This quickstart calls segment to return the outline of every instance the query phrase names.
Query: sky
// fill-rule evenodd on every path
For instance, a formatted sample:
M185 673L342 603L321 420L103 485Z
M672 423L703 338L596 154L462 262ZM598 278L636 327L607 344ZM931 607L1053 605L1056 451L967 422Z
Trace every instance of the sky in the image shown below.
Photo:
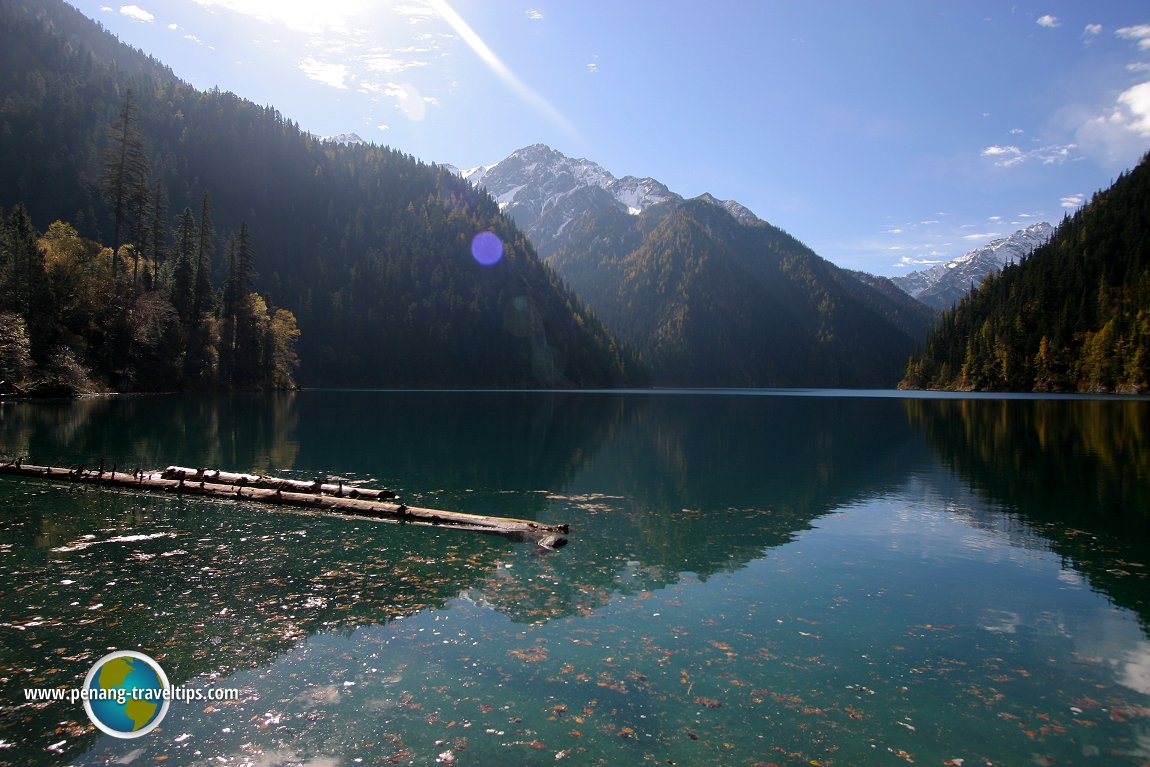
M1150 8L1143 0L1026 2L895 0L801 2L699 0L322 0L140 0L124 5L103 0L71 0L72 4L128 43L156 57L197 88L217 88L274 108L321 137L350 132L425 160L465 168L494 163L526 145L543 143L569 156L593 160L616 176L651 176L687 198L704 193L738 201L840 266L883 275L902 274L953 258L1039 220L1056 224L1150 151Z

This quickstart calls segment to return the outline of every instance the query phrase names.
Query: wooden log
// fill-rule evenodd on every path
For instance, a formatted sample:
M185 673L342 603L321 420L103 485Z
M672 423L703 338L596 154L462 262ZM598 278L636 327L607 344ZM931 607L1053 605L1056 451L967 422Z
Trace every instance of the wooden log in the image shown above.
M190 478L212 482L256 488L275 489L298 492L317 492L317 483L313 481L294 480L262 475L256 475L201 468L197 469L169 465L162 473L163 477L174 479L179 477L181 472ZM318 492L339 497L340 493L355 497L384 500L394 500L398 496L392 491L353 487L350 491L344 489L343 481L337 483L323 482L318 483Z
M82 466L72 469L9 462L0 464L0 475L57 480L119 488L168 492L213 498L251 501L379 520L421 525L444 526L504 536L514 540L534 543L549 549L557 549L567 544L568 525L550 525L528 520L480 515L408 506L396 501L365 497L341 497L316 493L312 488L313 483L281 480L274 486L253 487L245 483L225 481L230 477L238 478L246 475L170 467L161 472L115 473L89 471ZM257 479L272 480L277 478L263 477Z

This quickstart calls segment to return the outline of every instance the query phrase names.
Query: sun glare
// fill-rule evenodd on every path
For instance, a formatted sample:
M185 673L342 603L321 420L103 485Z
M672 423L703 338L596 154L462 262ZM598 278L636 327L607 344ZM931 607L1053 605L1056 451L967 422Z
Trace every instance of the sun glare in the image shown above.
M514 72L509 69L495 53L463 18L444 0L428 0L428 5L436 11L496 76L525 102L545 116L577 141L582 141L580 134L573 124L543 96L520 79Z

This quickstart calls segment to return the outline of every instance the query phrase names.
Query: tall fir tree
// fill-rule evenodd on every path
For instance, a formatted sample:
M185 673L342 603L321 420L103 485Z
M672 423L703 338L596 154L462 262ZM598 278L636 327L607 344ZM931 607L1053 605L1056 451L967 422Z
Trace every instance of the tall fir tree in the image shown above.
M151 219L147 239L146 257L151 261L152 269L151 274L146 276L146 288L160 287L161 271L168 256L168 197L162 180L156 179L151 203Z
M220 309L220 373L223 384L247 388L255 384L259 371L260 356L257 349L257 319L253 315L248 298L254 283L254 255L247 223L242 221L238 232L230 240L228 249L229 271L224 286Z
M14 311L27 319L37 308L36 304L37 294L45 287L46 279L43 254L36 242L37 234L23 204L18 204L13 208L7 223L3 247L4 255L0 263L3 267L3 273L0 277L0 311Z
M171 302L185 326L190 325L193 315L195 280L195 269L193 262L196 244L196 224L191 207L186 207L177 220L175 263L173 269L169 294Z
M139 236L142 231L148 199L148 182L149 168L143 140L139 129L137 109L132 92L128 89L119 117L109 129L108 139L110 145L104 154L104 167L101 187L105 198L112 210L114 226L113 235L113 272L117 271L119 264L119 253L125 233L130 230L135 238ZM137 240L134 244L138 247L143 243Z
M211 206L209 194L205 191L202 196L195 264L195 279L192 309L193 318L198 322L209 309L212 296L211 276L212 256L215 250L214 239L215 235L211 215Z

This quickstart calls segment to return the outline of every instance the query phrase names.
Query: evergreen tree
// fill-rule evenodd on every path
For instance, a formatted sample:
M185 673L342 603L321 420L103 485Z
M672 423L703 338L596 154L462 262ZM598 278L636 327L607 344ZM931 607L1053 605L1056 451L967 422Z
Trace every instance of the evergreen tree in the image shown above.
M146 276L146 287L159 287L161 271L166 261L168 252L168 197L162 181L158 178L155 182L151 208L151 220L147 238L146 256L151 261L152 267L151 275Z
M174 265L169 294L171 302L185 326L190 325L193 317L195 282L195 270L193 263L196 239L196 224L192 210L189 206L183 210L177 221L176 240L176 260Z
M0 312L0 394L21 393L28 382L33 366L30 350L30 343L24 318L13 312Z
M0 310L14 311L27 319L33 308L33 295L38 285L42 285L44 280L43 256L36 244L36 233L23 205L18 203L12 210L5 230L3 292L0 296Z
M256 385L260 377L261 356L258 352L259 335L257 329L257 318L253 316L249 299L254 280L254 255L247 223L242 221L238 233L230 239L228 250L229 270L224 286L220 309L220 372L222 382L226 385L246 388Z
M193 293L192 312L193 320L198 321L210 308L212 290L211 279L212 255L215 251L214 238L214 229L211 217L211 205L209 195L205 190L202 196L195 264L195 280Z
M97 271L94 311L68 320L75 358L110 385L131 385L131 365L120 358L124 343L137 344L143 315L158 329L150 338L170 338L163 301L140 301L147 270L159 275L184 330L176 351L182 370L198 373L175 385L215 386L213 358L220 334L211 280L227 276L211 255L212 229L234 233L245 219L260 250L259 289L276 302L263 316L275 318L282 306L298 319L301 369L317 384L539 385L541 381L608 386L627 376L630 357L542 262L493 200L458 177L392 149L374 146L346 147L317 142L275 110L221 91L198 92L160 63L128 47L63 1L0 2L0 93L3 101L0 152L0 205L7 209L22 201L35 221L72 220L82 236L116 246L83 266ZM171 256L137 234L128 195L112 194L134 185L120 182L117 147L144 160L146 147L153 177L168 193L144 218L151 224L166 220L163 211L203 210L203 195L209 192L212 210L181 245L175 226ZM467 248L478 231L494 231L508 246L501 263L480 267ZM139 248L138 286L124 276L124 291L110 289L113 262L116 276L122 277L125 240ZM507 332L504 316L518 298L533 307L526 336ZM98 323L119 323L115 345L104 342ZM93 155L102 184L91 185ZM154 348L172 350L167 339Z
M1133 171L1122 174L1109 189L1096 194L1089 204L1062 221L1051 241L1024 260L982 283L975 292L944 314L918 354L907 364L903 386L986 390L1095 391L1144 391L1150 384L1146 363L1150 354L1150 326L1146 307L1150 305L1150 189L1150 158L1148 154Z
M102 180L102 191L112 211L114 225L113 234L113 273L117 270L120 249L125 231L131 228L137 238L142 230L148 197L148 162L138 124L137 108L131 90L127 90L119 117L109 129L108 138L110 145L104 156L104 168ZM139 245L143 242L138 238L134 244Z

